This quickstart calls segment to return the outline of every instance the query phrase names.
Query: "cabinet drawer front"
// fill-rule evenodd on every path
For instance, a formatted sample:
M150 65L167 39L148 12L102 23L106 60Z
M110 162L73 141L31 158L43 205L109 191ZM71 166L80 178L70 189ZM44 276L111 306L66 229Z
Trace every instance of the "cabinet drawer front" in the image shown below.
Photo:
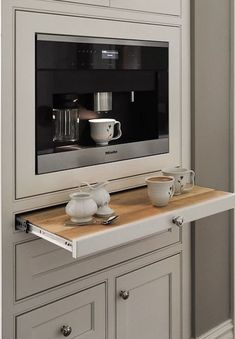
M121 277L117 278L117 339L140 339L145 338L152 339L161 338L168 339L172 338L177 339L181 339L180 326L180 254L132 272ZM119 296L121 291L126 292L123 297Z
M151 0L147 1L137 0L128 1L124 0L111 0L110 2L110 6L113 7L127 9L137 10L157 13L162 14L176 15L179 16L181 11L181 0Z
M69 330L72 329L71 336L72 338L85 339L105 339L105 283L97 286L71 296L46 306L25 314L21 316L17 317L17 339L58 339L64 336L61 332L61 328L64 326L69 326Z
M101 254L101 255L78 261L72 258L70 252L48 242L43 240L35 240L25 243L17 244L15 252L16 271L15 275L16 291L16 301L29 296L78 278L107 267L129 259L161 248L179 241L180 235L178 227L174 227L171 231L162 232L156 236L122 247L116 249L111 252Z

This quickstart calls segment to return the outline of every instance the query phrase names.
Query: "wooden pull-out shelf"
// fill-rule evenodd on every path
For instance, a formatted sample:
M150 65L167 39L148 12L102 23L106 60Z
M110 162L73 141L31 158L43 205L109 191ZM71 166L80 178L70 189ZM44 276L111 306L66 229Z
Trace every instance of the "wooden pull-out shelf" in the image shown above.
M235 208L235 194L201 187L195 187L192 191L173 198L167 206L159 208L152 206L148 198L146 188L141 188L114 194L111 197L111 208L120 216L116 223L109 225L104 225L68 226L64 225L69 219L65 212L64 206L50 208L30 213L22 214L17 217L16 228L36 235L72 252L72 256L75 258L85 257L114 247L122 245L154 235L160 232L165 231L173 227L173 219L179 216L183 218L184 223L191 222L218 213Z

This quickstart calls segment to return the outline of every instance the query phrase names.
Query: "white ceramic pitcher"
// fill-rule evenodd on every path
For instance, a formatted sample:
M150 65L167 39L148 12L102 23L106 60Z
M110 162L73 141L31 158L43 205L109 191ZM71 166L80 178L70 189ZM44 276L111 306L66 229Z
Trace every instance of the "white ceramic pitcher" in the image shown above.
M95 184L91 185L89 183L85 182L82 182L88 186L89 192L96 203L98 207L98 209L96 213L97 216L104 217L112 215L114 212L108 205L110 201L110 195L105 188L105 186L109 183L106 181L104 182L99 182Z

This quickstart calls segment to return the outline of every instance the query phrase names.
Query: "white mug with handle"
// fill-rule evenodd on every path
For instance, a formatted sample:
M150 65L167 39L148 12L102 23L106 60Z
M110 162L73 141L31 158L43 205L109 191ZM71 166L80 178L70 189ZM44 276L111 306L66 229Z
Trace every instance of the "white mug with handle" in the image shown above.
M121 123L120 122L115 120L116 119L105 119L102 118L98 119L91 119L89 120L90 126L91 137L95 142L96 144L100 146L104 146L108 145L109 141L115 140L119 139L122 135L121 127ZM114 135L114 130L116 125L117 127L117 133L118 134Z
M184 168L176 167L172 168L162 169L162 173L167 176L171 176L175 178L175 190L174 195L180 195L180 194L188 192L192 190L195 184L195 172L192 170Z
M166 206L169 202L169 200L173 197L174 193L174 181L175 181L174 177L170 176L153 176L146 178L145 181L147 185L147 190L149 198L151 202L154 206L161 207Z

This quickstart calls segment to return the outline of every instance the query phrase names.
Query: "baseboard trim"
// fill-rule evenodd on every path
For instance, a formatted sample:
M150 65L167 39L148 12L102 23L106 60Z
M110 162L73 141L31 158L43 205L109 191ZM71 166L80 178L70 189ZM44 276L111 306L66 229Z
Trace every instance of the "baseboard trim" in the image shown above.
M234 339L233 328L233 323L231 319L230 319L226 321L217 326L206 333L196 338L197 339Z

